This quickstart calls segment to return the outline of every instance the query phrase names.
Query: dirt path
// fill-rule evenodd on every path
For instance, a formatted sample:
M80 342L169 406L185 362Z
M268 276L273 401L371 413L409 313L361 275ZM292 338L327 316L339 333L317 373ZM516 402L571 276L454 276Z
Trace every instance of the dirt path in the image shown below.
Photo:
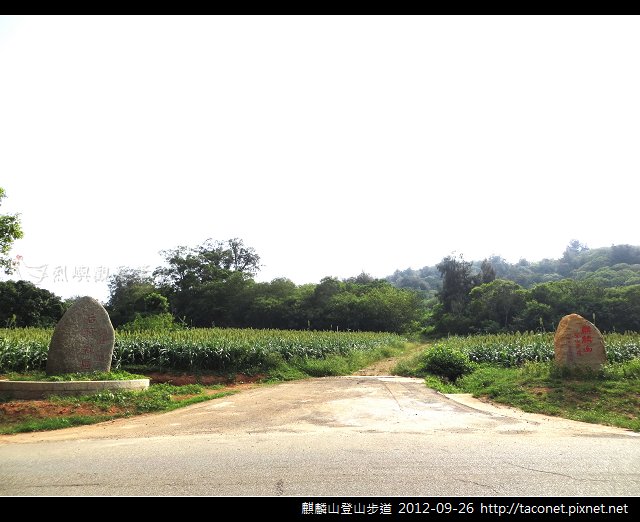
M367 376L387 376L392 375L392 369L401 361L409 359L416 355L424 349L426 345L421 344L409 347L404 354L398 357L386 358L356 372L352 375Z

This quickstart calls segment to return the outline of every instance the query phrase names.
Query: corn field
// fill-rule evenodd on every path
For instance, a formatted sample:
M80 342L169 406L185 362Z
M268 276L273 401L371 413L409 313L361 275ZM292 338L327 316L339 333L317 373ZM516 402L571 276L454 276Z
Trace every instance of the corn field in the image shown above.
M214 328L170 331L117 332L112 364L113 369L131 365L198 371L235 372L259 371L274 367L281 360L288 361L295 357L321 359L331 355L346 355L355 350L367 351L382 347L402 344L406 340L395 334L362 332L299 331ZM53 331L49 329L26 328L22 329L0 329L0 372L41 370L45 368L48 347Z
M452 337L438 341L435 345L444 345L450 348L457 349L467 354L472 361L493 364L506 367L518 366L527 361L548 361L554 359L554 352L553 333L540 333L524 332L526 333L479 335L464 337ZM608 362L621 362L640 357L640 333L612 333L604 335L604 339Z

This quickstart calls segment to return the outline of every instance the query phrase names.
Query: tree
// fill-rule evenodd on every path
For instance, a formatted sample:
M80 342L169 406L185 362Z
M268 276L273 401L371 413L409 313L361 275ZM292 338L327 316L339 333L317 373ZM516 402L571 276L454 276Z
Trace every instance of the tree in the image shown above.
M436 267L442 276L442 288L439 294L439 298L442 304L445 313L461 314L464 312L469 301L469 293L474 285L474 279L471 273L471 263L464 260L462 255L457 258L447 255Z
M23 237L23 233L21 228L18 214L11 215L11 214L4 215L0 213L0 266L6 274L11 274L13 271L12 261L7 257L14 241ZM0 206L3 199L6 197L4 189L0 188Z
M363 271L358 276L345 279L344 282L347 283L362 285L366 285L372 283L373 283L377 280L369 274L368 274Z
M552 311L552 328L555 328L563 316L573 313L577 313L589 319L595 314L600 316L603 309L604 297L604 289L588 280L580 281L569 279L565 279L558 281L538 284L529 290L527 298L549 306Z
M496 279L490 283L484 284L471 290L470 312L473 319L481 322L485 321L489 321L498 325L505 331L509 330L513 322L513 318L524 308L525 302L522 287L515 282L501 279Z
M496 272L489 260L485 258L482 262L480 268L480 272L478 278L478 284L483 284L490 283L496 279Z
M246 306L244 295L253 282L253 277L259 269L259 257L253 248L246 247L240 239L235 238L222 242L209 239L197 247L189 247L181 246L175 249L161 252L166 259L166 266L156 268L154 275L163 294L168 296L172 312L178 317L195 326L209 327L214 326L233 326L243 324L245 319L239 316L238 310Z
M108 284L110 295L107 306L112 322L116 327L134 320L137 314L149 313L155 311L159 313L166 312L168 308L165 297L159 294L152 277L144 270L125 267L121 267L118 272L109 277Z
M0 327L52 327L60 320L65 310L65 305L59 297L47 290L39 288L30 282L21 280L0 282Z
M582 253L589 251L588 247L576 239L572 239L566 248L560 261L559 271L563 275L568 276L572 270L578 267L581 263Z
M335 315L332 311L334 297L344 291L345 284L333 277L324 277L314 289L313 294L311 294L303 305L306 311L307 320L312 329L326 329L335 328L336 324L332 321L336 319Z
M294 282L284 278L277 278L268 283L256 283L247 287L245 294L238 304L237 312L242 325L261 328L299 329L306 327L306 322L299 319L299 292Z
M421 315L421 300L415 292L404 289L397 289L387 283L385 285L371 288L362 298L361 329L369 331L383 331L400 333L409 331L416 325Z
M597 325L600 329L608 331L640 331L640 285L631 286L606 289L605 294L604 309L597 317Z
M514 321L519 330L530 331L545 331L554 329L554 319L552 307L548 305L529 298L526 302L524 309L521 310ZM555 325L559 322L555 320Z
M631 264L640 264L640 247L624 244L622 245L612 245L611 250L611 263L613 265L622 263Z
M163 287L167 287L173 291L184 291L207 283L225 281L233 272L242 274L248 278L252 277L258 272L260 259L253 248L244 246L242 240L235 238L222 242L209 239L197 247L191 248L184 246L180 246L172 250L166 250L161 252L168 266L164 267L159 267L154 271L154 275Z

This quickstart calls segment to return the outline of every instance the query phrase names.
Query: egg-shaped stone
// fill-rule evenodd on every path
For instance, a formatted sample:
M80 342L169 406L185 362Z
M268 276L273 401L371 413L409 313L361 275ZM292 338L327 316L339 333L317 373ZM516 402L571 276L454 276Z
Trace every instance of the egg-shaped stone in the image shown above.
M66 312L56 326L49 346L46 370L47 375L55 375L67 373L84 373L96 371L110 371L115 339L115 333L107 311L99 302L91 297L87 296L78 299Z

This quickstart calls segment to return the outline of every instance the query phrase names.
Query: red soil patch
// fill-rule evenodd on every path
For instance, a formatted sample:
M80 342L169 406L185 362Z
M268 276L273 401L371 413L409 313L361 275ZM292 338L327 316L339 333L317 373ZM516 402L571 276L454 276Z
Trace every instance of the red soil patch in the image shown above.
M30 419L38 419L79 415L88 416L110 416L128 413L126 408L114 406L104 409L96 405L83 403L71 405L65 405L44 400L14 400L6 402L0 402L0 425L10 425ZM250 376L243 374L238 374L232 377L227 377L215 375L197 375L182 373L145 372L146 376L150 378L152 384L167 383L178 386L190 384L201 384L206 386L218 384L223 385L221 389L205 390L205 394L212 395L227 391L237 391L254 387L255 383L263 379L265 375L256 375ZM172 399L181 401L191 397L191 395L176 395Z
M115 406L105 409L89 404L63 405L44 400L19 400L2 403L0 403L0 421L3 423L10 422L12 423L27 419L56 417L60 416L83 415L90 416L103 415L107 416L122 413L124 410Z
M254 383L266 377L260 374L254 375L237 374L231 377L225 376L201 374L174 373L146 372L143 374L150 379L152 384L166 383L177 386L192 384L201 384L206 386L220 384L228 387L248 383Z

